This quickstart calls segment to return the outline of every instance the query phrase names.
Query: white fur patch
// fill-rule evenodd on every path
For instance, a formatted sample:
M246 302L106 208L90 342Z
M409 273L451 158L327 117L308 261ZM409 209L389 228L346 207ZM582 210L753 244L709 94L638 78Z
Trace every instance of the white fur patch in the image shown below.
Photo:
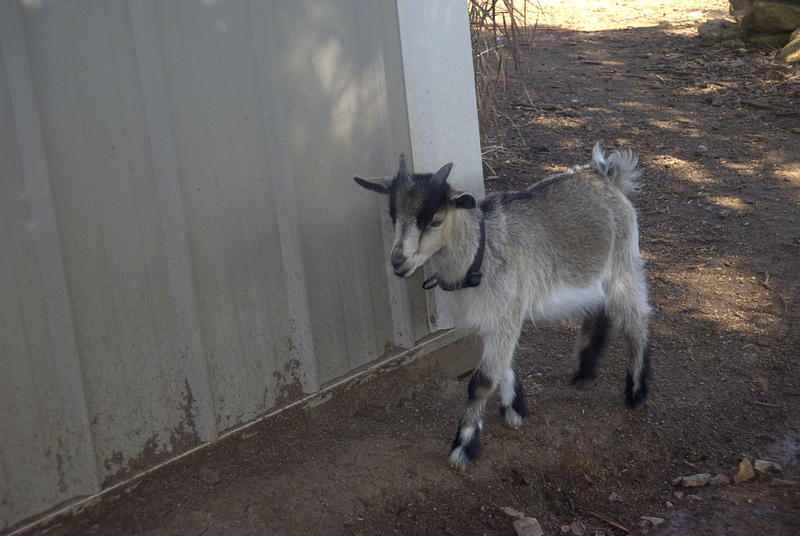
M587 287L579 288L562 286L555 289L547 298L538 300L534 307L530 312L530 319L535 320L565 320L573 318L603 304L606 296L602 286L602 282L598 280Z
M454 468L459 470L463 470L469 465L470 461L467 457L464 452L463 447L457 446L451 453L448 460L450 465Z
M459 435L462 444L467 444L471 442L474 436L475 432L475 428L470 426L462 428Z
M503 418L504 423L508 426L513 429L517 429L521 427L523 423L523 419L514 409L510 407L506 407L504 411Z

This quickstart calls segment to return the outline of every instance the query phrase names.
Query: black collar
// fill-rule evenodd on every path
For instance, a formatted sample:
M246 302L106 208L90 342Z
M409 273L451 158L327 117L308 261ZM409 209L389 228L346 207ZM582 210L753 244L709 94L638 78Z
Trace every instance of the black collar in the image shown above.
M425 280L422 286L426 291L435 288L438 284L444 291L451 291L480 286L482 276L481 269L485 247L485 222L483 214L479 208L479 220L480 236L479 245L474 258L473 262L469 268L465 277L461 282L454 285L439 281L436 274Z

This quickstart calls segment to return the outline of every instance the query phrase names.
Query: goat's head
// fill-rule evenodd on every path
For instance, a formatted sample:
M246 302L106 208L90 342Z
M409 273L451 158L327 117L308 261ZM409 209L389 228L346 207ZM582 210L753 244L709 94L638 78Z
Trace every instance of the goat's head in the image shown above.
M433 255L446 244L453 226L453 211L457 209L467 209L476 207L476 200L471 194L456 190L446 182L452 167L452 162L447 164L434 174L409 174L404 155L400 155L399 172L394 177L370 179L354 178L357 183L367 189L390 196L390 214L395 230L394 240L390 261L396 275L403 277L409 277Z

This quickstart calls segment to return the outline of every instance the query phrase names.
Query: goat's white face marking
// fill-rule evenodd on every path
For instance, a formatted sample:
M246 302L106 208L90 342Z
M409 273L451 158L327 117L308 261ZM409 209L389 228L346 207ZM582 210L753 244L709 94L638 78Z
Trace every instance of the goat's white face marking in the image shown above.
M419 228L417 214L398 214L395 223L395 236L391 259L394 270L397 275L403 277L409 277L446 243L446 238L449 231L448 218L446 218L446 209L435 214L429 225L424 229Z

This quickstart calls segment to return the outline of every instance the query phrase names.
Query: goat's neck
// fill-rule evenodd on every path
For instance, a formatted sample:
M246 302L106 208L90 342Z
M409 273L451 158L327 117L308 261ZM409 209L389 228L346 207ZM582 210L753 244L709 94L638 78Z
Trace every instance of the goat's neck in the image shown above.
M451 212L452 219L447 240L443 246L431 257L432 267L436 272L438 281L450 284L461 284L474 260L480 241L480 208L473 209L456 209Z

